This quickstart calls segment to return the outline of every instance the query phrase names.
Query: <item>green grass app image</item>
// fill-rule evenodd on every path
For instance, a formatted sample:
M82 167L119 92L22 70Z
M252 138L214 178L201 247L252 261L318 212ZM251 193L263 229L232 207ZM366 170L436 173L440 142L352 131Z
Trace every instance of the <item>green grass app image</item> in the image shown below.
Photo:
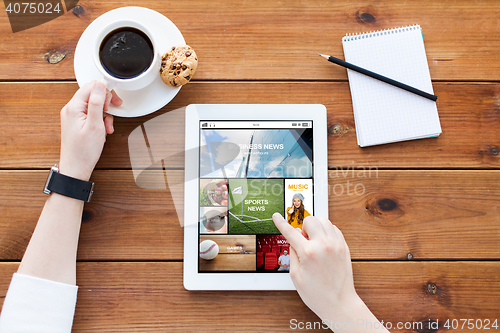
M229 216L229 222L228 234L281 234L272 220L272 215L276 212L282 212L284 205L284 179L229 179L229 199L230 203Z

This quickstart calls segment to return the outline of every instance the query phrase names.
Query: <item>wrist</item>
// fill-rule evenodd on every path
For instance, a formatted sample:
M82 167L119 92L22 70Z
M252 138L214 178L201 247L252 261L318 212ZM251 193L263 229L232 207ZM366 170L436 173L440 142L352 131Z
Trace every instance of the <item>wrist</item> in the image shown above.
M87 170L86 168L79 165L73 163L69 163L63 160L61 160L59 166L59 172L64 175L88 182L92 173L92 170Z
M336 324L339 325L346 322L348 323L352 320L356 321L356 317L358 317L362 314L355 312L359 307L359 301L363 302L356 293L354 295L345 299L341 300L340 299L329 306L324 308L316 313L323 321L328 324L331 329L334 330ZM339 327L335 328L335 332L339 331L340 333Z
M335 314L330 318L323 319L330 325L331 330L337 333L342 333L346 332L350 333L363 332L387 332L387 330L382 326L378 320L372 313L361 298L355 292L354 296L349 297L340 307L332 309L330 313Z

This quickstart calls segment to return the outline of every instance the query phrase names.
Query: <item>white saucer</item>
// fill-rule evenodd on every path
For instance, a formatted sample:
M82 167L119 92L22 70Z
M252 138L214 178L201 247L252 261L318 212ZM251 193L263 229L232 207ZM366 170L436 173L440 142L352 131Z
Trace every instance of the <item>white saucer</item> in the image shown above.
M74 62L74 69L76 78L80 87L86 83L95 80L101 80L102 76L96 67L93 61L92 48L93 43L98 31L106 26L110 21L124 19L133 19L143 24L149 28L157 43L158 53L163 54L173 46L180 44L185 44L184 38L178 28L167 18L163 15L151 9L140 7L123 7L108 12L95 19L86 29L80 38L75 51ZM123 102L122 106L116 107L110 105L108 113L118 116L125 117L136 117L145 115L153 112L161 108L171 101L176 95L181 87L172 87L164 83L158 73L156 80L148 86L140 90L132 91L114 89Z

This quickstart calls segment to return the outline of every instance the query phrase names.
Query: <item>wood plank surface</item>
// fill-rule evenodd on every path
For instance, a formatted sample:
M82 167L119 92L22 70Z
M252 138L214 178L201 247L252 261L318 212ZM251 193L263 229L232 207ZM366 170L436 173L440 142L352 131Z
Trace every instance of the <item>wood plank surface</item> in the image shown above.
M458 259L500 259L500 213L500 171L402 170L374 170L368 171L347 169L329 172L329 217L343 232L351 251L352 258L359 260L400 260L415 259L419 260ZM183 256L183 229L179 223L173 199L169 191L141 188L136 185L131 171L94 171L92 179L97 183L93 201L85 206L78 255L79 260L181 260ZM0 260L21 260L46 198L41 190L47 175L47 171L0 171ZM182 171L174 171L170 175L182 183ZM183 193L178 193L173 197L178 198L183 202Z
M232 254L245 252L256 254L256 235L221 235L209 234L207 235L200 235L200 242L207 240L213 240L218 244L219 248L219 254Z
M139 126L168 111L175 110L194 103L277 103L305 104L314 103L324 104L328 111L328 134L329 168L359 166L385 168L500 168L500 84L448 83L435 83L435 92L439 96L438 107L443 133L437 138L409 141L365 148L360 148L357 144L351 98L348 83L272 83L268 82L250 83L234 83L191 83L182 88L174 100L160 111L140 118L115 118L115 133L109 136L97 169L131 168L128 141L130 133ZM77 85L73 83L2 83L0 89L0 168L47 168L59 160L60 133L59 112L77 90ZM170 130L165 131L165 147L171 147L168 163L170 167L184 168L182 124L175 122L164 125ZM172 130L177 135L170 135Z
M256 271L257 264L256 261L256 237L253 235L235 235L233 236L209 234L207 235L200 235L200 242L207 240L214 240L218 245L219 249L219 253L213 260L206 260L199 258L200 271Z
M174 262L146 263L87 263L77 264L78 300L73 328L73 332L277 332L290 331L293 320L304 323L320 321L317 316L304 305L295 291L265 291L191 292L184 290L182 282L182 263ZM500 262L354 262L353 267L355 285L358 293L375 315L386 323L391 322L393 326L392 332L436 332L423 324L438 321L439 332L447 331L443 326L449 320L465 318L494 320L500 317L498 298L500 294ZM0 263L0 303L3 301L12 274L19 265L15 263ZM395 329L398 322L408 323L417 329ZM472 332L476 330L458 328L455 332Z
M500 74L497 57L500 52L500 40L498 33L498 19L500 7L496 1L483 0L479 1L457 0L452 3L445 0L424 0L398 3L395 7L393 2L353 1L272 1L200 0L187 2L157 1L97 1L83 0L71 12L45 24L13 34L5 10L0 10L0 80L61 80L74 79L73 65L75 49L80 36L88 25L99 16L108 11L123 6L141 6L153 9L167 16L182 32L187 43L196 49L200 62L194 80L347 80L345 69L333 65L318 57L318 52L343 58L341 38L348 33L358 33L418 24L422 27L431 77L435 80L497 80Z
M199 258L200 272L219 271L256 271L256 266L257 266L255 253L253 254L230 254L222 253L212 260L208 261Z

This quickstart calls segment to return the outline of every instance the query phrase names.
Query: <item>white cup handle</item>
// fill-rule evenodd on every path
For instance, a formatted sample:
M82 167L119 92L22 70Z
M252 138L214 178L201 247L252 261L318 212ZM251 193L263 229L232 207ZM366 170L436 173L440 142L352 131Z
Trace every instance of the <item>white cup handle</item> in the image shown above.
M107 90L111 91L113 90L115 86L114 82L113 82L110 80L104 77L99 81L103 83L104 83L105 86Z

